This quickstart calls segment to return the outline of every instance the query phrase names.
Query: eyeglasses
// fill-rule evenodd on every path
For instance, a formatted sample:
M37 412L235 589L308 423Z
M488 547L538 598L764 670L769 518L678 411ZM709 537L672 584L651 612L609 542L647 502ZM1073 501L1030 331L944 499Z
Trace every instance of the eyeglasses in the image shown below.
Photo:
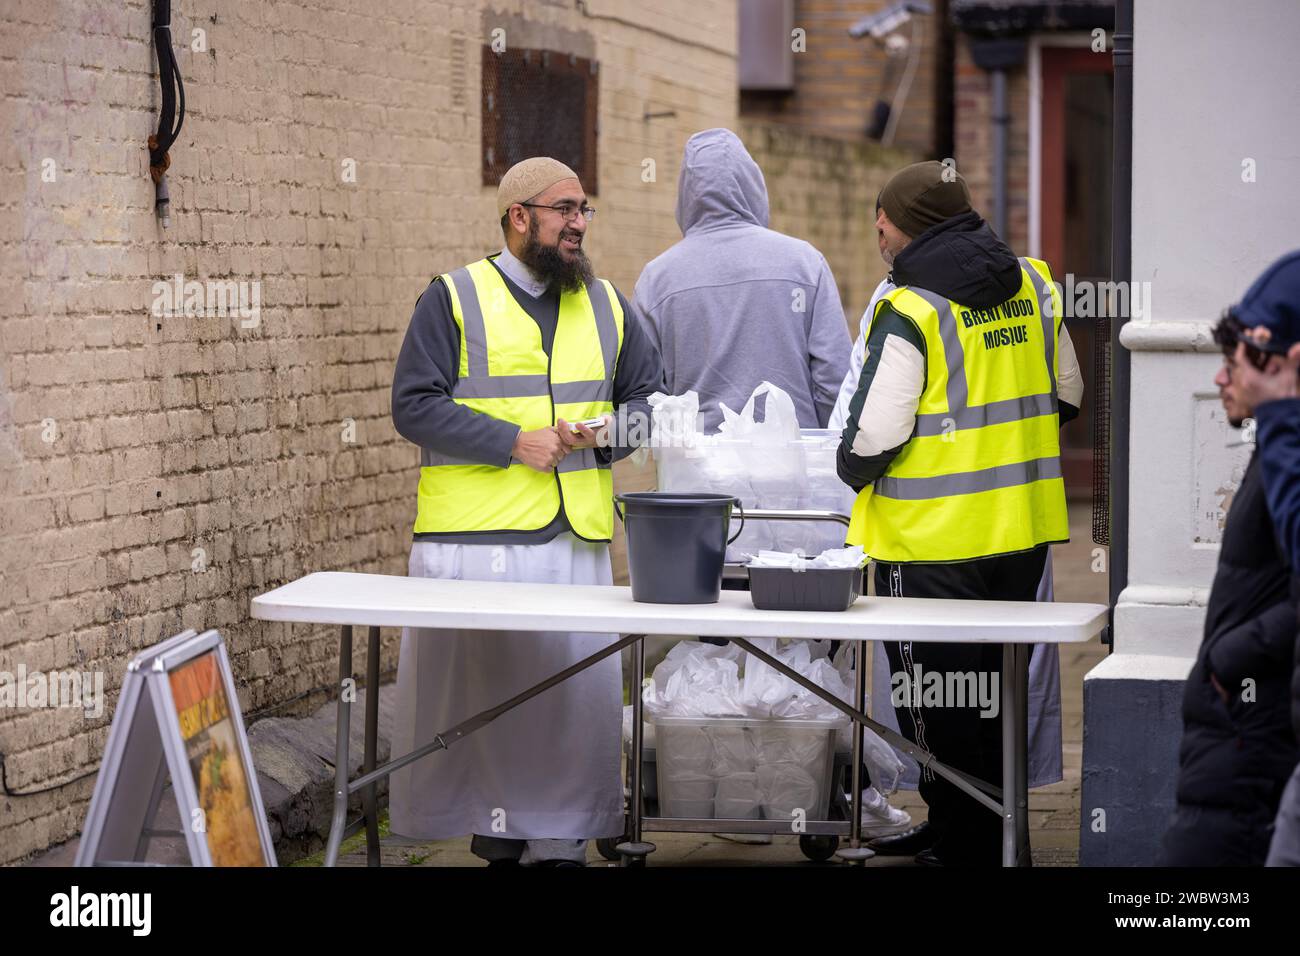
M1244 346L1243 353L1247 362L1258 370L1265 370L1272 352L1265 343L1256 343L1246 333L1246 328L1231 308L1225 309L1219 321L1212 330L1213 341L1218 344L1224 356L1223 364L1230 377L1236 365L1236 356L1239 346Z
M519 205L531 208L546 208L558 211L566 222L574 219L580 214L589 223L595 215L596 210L589 205L577 206L573 203L569 202L551 205L524 202Z
M1266 367L1271 356L1269 352L1257 348L1247 343L1240 343L1245 346L1244 355L1246 362L1259 371L1263 371ZM1236 355L1237 350L1234 343L1233 348L1223 347L1223 366L1227 371L1230 379L1237 366Z

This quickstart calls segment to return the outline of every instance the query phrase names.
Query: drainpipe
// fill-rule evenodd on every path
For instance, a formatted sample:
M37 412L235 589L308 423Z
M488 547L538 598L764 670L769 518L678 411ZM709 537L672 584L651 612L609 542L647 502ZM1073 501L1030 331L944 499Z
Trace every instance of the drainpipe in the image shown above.
M1007 82L1005 69L992 70L992 83L993 101L992 105L993 141L992 179L993 187L994 231L1005 241L1007 234L1007 180L1006 163L1009 116L1007 112Z
M1022 68L1025 62L1026 44L1024 37L987 38L971 37L969 42L973 60L978 67L990 73L992 93L993 156L992 161L992 226L995 233L1006 242L1009 227L1007 173L1008 138L1010 118L1007 95L1007 74L1009 70Z
M1112 232L1111 282L1127 284L1131 280L1133 59L1134 53L1133 33L1134 13L1133 0L1117 0L1113 40L1114 106L1113 111ZM1109 584L1110 624L1105 638L1113 650L1114 609L1120 594L1128 585L1129 549L1129 438L1130 430L1130 353L1119 343L1122 330L1129 317L1125 314L1116 316L1111 328L1111 438L1109 475L1110 481L1110 565Z

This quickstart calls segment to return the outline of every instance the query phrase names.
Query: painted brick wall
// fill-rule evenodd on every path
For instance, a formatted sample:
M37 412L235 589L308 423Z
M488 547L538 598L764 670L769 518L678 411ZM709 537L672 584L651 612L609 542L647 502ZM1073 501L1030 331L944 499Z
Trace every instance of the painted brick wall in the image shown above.
M0 671L101 671L109 704L99 720L70 709L0 709L0 746L8 790L29 796L0 796L0 863L15 861L79 831L125 662L132 653L186 627L221 629L228 641L245 712L320 702L307 694L334 681L335 630L252 622L249 598L312 570L339 569L404 574L419 453L394 433L389 418L390 374L414 301L431 277L500 246L492 191L480 186L479 47L502 25L509 44L560 47L600 61L600 212L588 244L599 269L629 295L641 265L677 237L671 210L682 143L691 131L735 122L735 10L728 0L556 2L400 0L382 7L354 0L319 3L245 0L173 10L173 29L189 110L169 173L173 223L165 233L156 224L145 146L158 102L147 2L49 2L0 5L0 261ZM260 321L245 329L237 317L154 316L155 281L184 278L260 282ZM396 666L396 632L384 631L384 670ZM192 29L205 30L206 51L191 50ZM346 159L356 160L356 182L342 179Z

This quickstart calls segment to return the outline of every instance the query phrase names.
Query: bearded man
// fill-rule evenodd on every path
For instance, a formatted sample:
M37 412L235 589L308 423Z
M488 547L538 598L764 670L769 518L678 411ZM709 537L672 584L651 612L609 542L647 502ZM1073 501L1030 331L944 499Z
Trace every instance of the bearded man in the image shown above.
M613 533L611 462L631 452L628 436L646 429L612 427L612 422L649 421L648 395L663 388L662 361L624 298L609 281L595 277L582 245L594 213L576 173L556 159L535 156L508 169L498 188L498 212L506 244L500 252L435 278L416 304L394 374L391 415L398 433L421 448L421 471L409 575L434 578L606 585L612 583L608 544ZM622 835L624 816L619 754L622 700L621 660L615 654L520 705L451 747L391 775L391 832L428 841L473 834L471 850L492 865L583 865L587 839ZM402 631L393 753L407 753L469 717L506 700L612 643L614 635L413 629Z

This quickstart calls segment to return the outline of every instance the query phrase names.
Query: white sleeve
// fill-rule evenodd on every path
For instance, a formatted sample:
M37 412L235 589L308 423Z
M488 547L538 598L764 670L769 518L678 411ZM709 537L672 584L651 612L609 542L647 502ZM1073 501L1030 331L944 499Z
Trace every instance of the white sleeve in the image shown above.
M1058 349L1058 377L1057 388L1059 400L1081 409L1085 387L1081 371L1073 345L1064 323L1062 323L1059 336Z
M911 343L897 334L886 336L879 362L858 419L858 429L851 448L852 453L860 457L872 457L905 443L911 436L915 426L919 401L924 385L924 355Z
M878 284L860 321L860 331L851 354L850 366L841 386L837 401L828 423L829 429L842 429L847 425L849 405L856 391L866 359L866 341L869 324L880 299L896 287L886 278Z

